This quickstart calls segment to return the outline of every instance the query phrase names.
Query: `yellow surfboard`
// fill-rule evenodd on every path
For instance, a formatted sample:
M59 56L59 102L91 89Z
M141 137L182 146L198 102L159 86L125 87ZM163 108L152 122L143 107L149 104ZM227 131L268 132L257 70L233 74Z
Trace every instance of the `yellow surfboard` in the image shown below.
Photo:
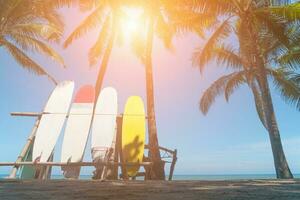
M146 133L145 125L146 127L144 105L141 97L133 96L128 99L126 104L123 118L122 133L122 146L123 158L125 162L132 163L139 163L143 161L145 141L145 131ZM128 176L132 177L136 175L139 169L139 166L127 166L127 172Z

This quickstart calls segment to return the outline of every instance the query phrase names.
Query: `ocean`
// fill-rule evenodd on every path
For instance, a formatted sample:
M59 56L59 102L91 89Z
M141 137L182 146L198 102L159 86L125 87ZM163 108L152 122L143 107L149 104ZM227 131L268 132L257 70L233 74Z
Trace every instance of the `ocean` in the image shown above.
M212 180L210 181L217 180L244 180L263 179L275 179L277 175L273 174L227 174L225 175L175 175L173 176L173 180ZM91 175L82 175L81 174L80 179L85 180L87 180L91 179ZM52 177L50 178L58 180L59 179L63 179L63 176L61 175L52 175ZM2 174L0 175L0 179L4 179L9 175ZM294 174L294 177L300 179L300 174Z

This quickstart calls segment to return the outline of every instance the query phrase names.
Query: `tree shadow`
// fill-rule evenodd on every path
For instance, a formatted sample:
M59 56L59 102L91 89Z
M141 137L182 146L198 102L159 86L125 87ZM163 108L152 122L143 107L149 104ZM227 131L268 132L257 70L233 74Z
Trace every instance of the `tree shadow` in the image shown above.
M144 142L140 140L138 136L136 136L132 142L124 146L123 150L122 148L123 154L123 159L125 163L138 163L136 164L143 162L143 158L139 158L139 156L141 152L141 148L144 144ZM139 165L134 165L136 166L127 166L126 168L129 176L134 176L136 175L135 171L138 171L140 167Z

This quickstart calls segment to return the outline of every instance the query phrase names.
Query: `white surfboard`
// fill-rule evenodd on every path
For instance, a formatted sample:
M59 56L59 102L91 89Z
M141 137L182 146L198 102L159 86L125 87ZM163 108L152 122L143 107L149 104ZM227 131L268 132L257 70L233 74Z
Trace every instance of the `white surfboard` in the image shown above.
M66 162L78 162L82 161L89 133L89 130L92 118L95 95L95 90L93 86L87 85L80 88L75 97L74 102L71 107L65 131L62 147L61 158L61 162L65 163ZM66 178L78 178L80 171L80 167L62 167L63 173Z
M102 90L97 101L95 110L95 114L92 126L91 139L91 145L92 157L93 161L104 161L105 157L112 145L116 131L116 120L118 109L117 92L114 88L108 87Z
M57 86L52 93L49 99L43 112L44 113L41 118L36 134L33 150L32 160L34 161L47 162L51 155L54 149L56 143L64 124L71 103L74 87L74 82L70 81L64 81L57 85Z

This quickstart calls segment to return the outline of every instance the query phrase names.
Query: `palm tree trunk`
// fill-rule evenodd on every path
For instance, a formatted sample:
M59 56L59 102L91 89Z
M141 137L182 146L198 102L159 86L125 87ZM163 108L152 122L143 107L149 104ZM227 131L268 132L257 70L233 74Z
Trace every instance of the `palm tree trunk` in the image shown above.
M159 180L165 180L164 165L164 164L161 160L157 135L157 131L155 115L154 96L153 77L152 56L152 52L154 32L154 20L152 16L149 21L149 25L147 35L146 59L146 70L145 68L146 76L146 82L147 104L148 125L149 139L149 156L153 162L152 172L150 175L150 179Z
M250 84L251 88L253 94L256 107L256 110L259 118L262 124L265 128L267 131L268 129L265 118L265 114L262 103L263 103L261 92L260 92L258 87L255 82L252 81L251 86Z
M268 130L273 154L274 162L277 178L284 179L288 179L293 178L293 176L291 172L284 153L283 147L281 141L280 133L278 127L271 95L266 73L265 69L261 64L259 68L260 72L260 73L258 78L262 96L262 102L265 118L266 125Z
M275 115L273 103L267 78L267 74L265 69L264 58L260 53L261 51L260 45L257 43L258 39L256 29L252 27L251 22L248 27L249 32L252 40L252 50L251 55L253 55L253 58L251 58L251 62L254 68L258 70L259 74L257 78L258 84L258 90L260 91L262 103L262 108L264 117L263 121L265 122L264 126L266 126L269 135L273 156L276 174L277 178L284 179L294 178L291 172L286 159L281 141L280 133Z
M113 22L112 32L109 39L108 44L105 50L101 64L99 70L97 77L95 88L95 101L93 109L93 113L90 126L90 130L91 130L94 119L96 106L101 90L103 84L104 78L105 75L107 70L108 64L112 50L115 38L116 33L115 32L115 28L116 24L113 17ZM103 172L103 168L99 169L94 170L94 174L93 179L99 179L101 176Z
M113 28L111 35L109 39L108 44L104 53L103 57L99 70L96 82L95 89L95 103L96 103L100 94L102 86L104 79L104 77L106 73L108 64L112 50L115 38L116 33L115 32L115 22L113 21Z

